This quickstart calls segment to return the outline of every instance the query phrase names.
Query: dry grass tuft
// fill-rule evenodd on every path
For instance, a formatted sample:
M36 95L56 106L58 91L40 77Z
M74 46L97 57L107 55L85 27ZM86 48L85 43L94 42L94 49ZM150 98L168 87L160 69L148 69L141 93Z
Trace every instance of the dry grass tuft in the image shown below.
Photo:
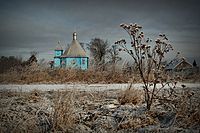
M200 125L200 112L199 105L200 107L199 91L194 91L194 92L189 89L185 89L187 90L182 90L176 98L172 99L172 104L176 107L177 115L177 122L178 126L186 128L188 127Z
M35 103L40 101L41 99L41 92L38 90L33 90L32 92L31 90L29 97L28 95L29 102Z
M118 99L119 103L122 105L129 103L131 103L135 105L142 103L143 97L142 99L143 95L143 91L141 90L136 89L132 88L128 88L130 89L126 89L125 91L121 91L119 94Z
M120 123L120 126L119 124L118 129L131 129L129 128L134 129L143 128L149 126L149 125L153 125L157 124L157 121L153 118L149 116L147 116L143 118L139 117L137 117L130 119L127 121Z
M57 132L68 132L69 129L73 129L74 125L76 121L75 113L74 100L75 102L74 96L74 92L64 91L66 92L54 92L50 95L54 98L52 100L47 98L45 93L41 92L37 90L33 90L32 92L22 92L24 93L18 92L0 92L1 101L0 104L0 110L1 108L0 117L0 132L52 132L50 131Z
M69 130L67 129L73 128L76 121L74 105L74 92L70 92L64 91L66 92L57 92L57 96L55 98L53 102L53 110L51 115L53 127L54 132L55 131L59 131L66 132Z

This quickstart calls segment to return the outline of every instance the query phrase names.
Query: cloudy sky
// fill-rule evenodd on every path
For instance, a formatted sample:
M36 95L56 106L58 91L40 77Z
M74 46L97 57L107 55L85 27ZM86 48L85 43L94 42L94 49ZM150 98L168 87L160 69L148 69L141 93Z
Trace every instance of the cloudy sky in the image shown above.
M10 56L8 55L20 56L24 58L30 57L29 56L30 51L35 51L39 52L39 58L44 58L47 60L53 59L53 51L58 41L60 41L63 47L70 43L72 39L72 34L75 30L78 34L78 40L81 42L89 43L92 38L98 37L108 41L111 45L120 38L127 38L125 32L119 27L120 23L137 23L143 26L143 30L147 36L155 40L159 33L165 33L168 37L175 48L177 50L182 52L185 57L199 57L200 33L200 2L197 0L132 0L65 0L0 0L0 55Z

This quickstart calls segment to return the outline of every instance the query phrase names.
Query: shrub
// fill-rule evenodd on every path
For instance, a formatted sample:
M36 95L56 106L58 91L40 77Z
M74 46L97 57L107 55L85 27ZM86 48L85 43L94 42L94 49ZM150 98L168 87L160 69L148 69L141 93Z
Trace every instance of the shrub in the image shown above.
M121 39L121 40L115 42L115 44L120 46L121 47L118 51L123 51L127 53L131 56L131 58L135 63L138 70L144 86L145 99L146 105L149 111L153 102L156 97L156 95L163 87L159 88L156 84L160 83L165 86L164 81L165 83L164 74L164 70L165 66L162 63L165 56L169 51L173 49L167 38L165 34L160 34L158 39L156 39L155 44L156 45L152 45L152 40L148 39L150 38L145 38L144 32L142 32L142 26L139 25L135 23L136 24L124 24L124 23L120 25L128 34L130 38L131 43L127 43L125 39ZM152 88L150 87L153 86Z
M129 88L125 90L120 92L118 98L119 103L122 105L129 103L136 105L142 103L143 91L138 89L133 88Z
M53 110L51 116L53 125L53 129L56 131L68 132L67 131L68 129L73 128L74 125L76 121L74 105L74 101L75 99L73 98L74 94L74 92L70 92L64 91L66 92L60 92L58 91L56 96L53 102Z

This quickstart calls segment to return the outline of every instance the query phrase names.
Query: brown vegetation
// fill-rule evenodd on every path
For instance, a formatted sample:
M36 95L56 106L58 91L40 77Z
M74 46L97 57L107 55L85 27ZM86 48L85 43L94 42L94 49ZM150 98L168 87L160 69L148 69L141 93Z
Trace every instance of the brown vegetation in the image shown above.
M80 70L68 69L45 69L40 67L36 64L31 64L33 65L29 66L19 69L11 69L8 72L0 74L0 83L17 83L21 84L30 83L67 83L72 82L91 83L126 83L131 80L130 76L128 75L123 75L123 73L119 71L112 72L110 71L100 71L90 70L84 71Z
M94 83L127 83L131 82L133 83L140 82L141 84L142 80L137 71L130 72L126 72L118 70L114 71L110 70L111 71L96 71L92 69L90 69L86 71L70 69L61 69L63 68L57 69L43 68L39 66L35 63L34 62L31 66L11 68L3 73L0 73L0 83L16 83L20 84L41 83L69 83L73 82L80 83L89 83L87 84ZM174 78L178 81L194 82L199 82L199 74L194 74L196 75L190 75L186 77L176 78ZM151 81L154 77L152 73L149 74L149 78ZM162 76L166 78L168 76Z
M143 84L145 96L144 98L146 103L147 109L150 110L151 106L152 105L157 93L164 87L158 88L157 84L160 83L164 85L168 79L166 79L165 72L165 66L162 62L164 61L165 57L165 55L169 53L173 48L165 34L161 34L158 36L160 37L155 40L154 45L152 45L152 40L148 38L146 38L144 33L142 30L142 26L135 23L133 25L132 23L128 24L123 23L119 25L121 26L120 27L125 30L130 38L131 43L127 43L126 39L121 39L115 42L115 44L120 46L121 47L118 51L123 51L130 55L132 60L135 62L137 70L139 71L139 74ZM150 85L154 87L151 89Z
M54 99L53 100L53 110L50 116L52 119L53 130L58 131L56 130L60 130L64 132L67 132L67 130L74 127L76 121L74 103L75 101L74 96L74 92L57 92L57 93Z
M0 132L101 132L116 132L120 133L125 132L137 132L141 131L148 132L162 132L166 131L171 132L175 132L179 131L186 132L197 132L200 128L200 112L199 107L200 102L198 97L200 93L198 89L188 88L182 89L178 89L170 101L165 99L161 91L159 95L161 96L152 106L151 110L147 111L141 97L143 92L139 90L129 88L131 89L116 91L103 91L105 92L97 91L49 91L45 92L37 90L34 90L30 92L23 92L1 91L0 94L1 101L0 102ZM123 97L125 102L121 102Z
M58 131L67 132L68 129L73 128L75 123L74 104L73 93L71 92L63 92L65 93L57 92L49 92L45 94L44 92L36 90L33 90L35 91L22 93L20 92L1 92L1 96L0 94L1 99L0 106L1 110L0 115L1 124L0 128L0 132L41 132Z
M142 90L131 88L127 89L125 91L121 91L119 94L118 100L121 105L127 104L131 104L129 103L136 105L140 104L144 101L143 100L144 95Z

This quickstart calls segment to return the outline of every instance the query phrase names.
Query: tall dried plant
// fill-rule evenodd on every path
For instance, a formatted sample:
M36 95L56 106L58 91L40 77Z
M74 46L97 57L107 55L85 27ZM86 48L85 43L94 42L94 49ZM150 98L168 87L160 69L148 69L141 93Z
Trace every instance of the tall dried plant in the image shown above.
M127 32L130 38L131 41L132 42L128 44L125 39L122 39L115 42L115 44L120 45L119 51L123 51L127 53L131 56L135 63L139 72L141 78L144 86L145 98L146 105L148 110L150 110L152 104L154 99L156 98L156 95L164 86L169 84L170 83L165 83L165 79L164 70L165 66L162 63L165 56L169 51L173 50L172 45L170 44L168 39L165 34L160 34L158 39L155 40L155 44L153 46L152 42L153 43L149 38L145 38L144 32L142 32L142 26L139 25L135 23L136 24L125 24L123 23L119 26L122 28ZM159 83L163 84L160 88L157 84Z
M75 118L74 100L73 95L74 97L74 92L70 92L66 91L64 92L60 92L58 91L56 96L53 102L54 102L53 110L51 116L53 120L53 129L56 131L60 130L66 132L68 128L73 128L73 127L75 123Z

